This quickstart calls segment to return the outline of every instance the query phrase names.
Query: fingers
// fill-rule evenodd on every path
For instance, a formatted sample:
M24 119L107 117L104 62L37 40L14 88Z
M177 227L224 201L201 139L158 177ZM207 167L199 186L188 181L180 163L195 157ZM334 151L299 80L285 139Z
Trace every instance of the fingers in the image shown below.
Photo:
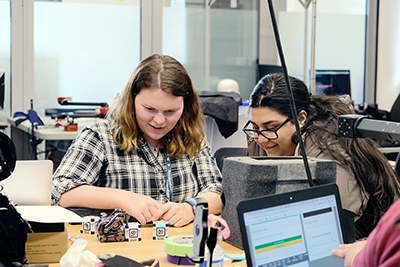
M176 227L182 227L188 224L190 221L186 221L182 219L178 220L175 224L172 224Z
M185 203L165 203L163 209L164 207L164 212L161 216L163 220L169 221L169 224L174 226L179 227L183 226L189 223L194 219L194 215L191 206Z
M160 220L162 217L162 219L167 221L170 218L167 218L166 214L171 208L173 203L169 202L159 206L157 210L154 212L152 217L151 220L154 221ZM171 225L171 222L170 223Z
M161 204L156 201L152 199L141 198L140 201L135 201L132 203L140 203L140 205L132 206L134 205L129 205L125 211L136 218L142 225L150 221L156 221L161 220L168 221L170 225L180 227L185 225L192 221L194 217L193 212L191 206L185 203L176 203L170 202L163 204Z
M343 244L339 245L338 249L333 249L331 253L332 255L338 257L343 258L347 255L346 254L349 247L349 244Z
M140 210L139 209L137 213L131 213L131 215L135 217L141 224L146 224L147 222L154 221L153 216L154 218L154 214L158 212L161 209L157 209L157 208L153 206L151 207L145 208Z
M333 249L331 253L332 255L337 257L344 258L344 255L343 250L339 249Z
M153 215L158 212L162 205L153 199L149 197L135 194L136 195L131 195L135 198L130 199L130 201L126 201L125 207L122 209L125 211L129 214L137 219L141 224L145 224L150 221L152 221Z
M337 257L344 258L345 262L344 267L348 267L352 266L352 263L355 257L360 250L365 246L366 242L367 241L359 241L361 242L357 242L350 244L343 244L339 245L338 249L336 249L332 250L331 254Z
M185 222L185 218L181 216L180 217L177 213L167 212L162 216L163 220L168 221L170 225L172 225L176 227L180 227L186 224Z
M147 220L143 214L139 214L135 215L131 215L134 216L139 222L139 223L143 225L144 224L146 224Z

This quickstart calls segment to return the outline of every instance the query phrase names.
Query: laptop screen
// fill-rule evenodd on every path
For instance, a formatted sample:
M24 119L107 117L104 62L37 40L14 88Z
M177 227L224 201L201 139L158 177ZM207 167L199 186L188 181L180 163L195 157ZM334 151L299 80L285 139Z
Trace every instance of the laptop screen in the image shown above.
M266 267L273 266L322 266L326 267L335 266L343 266L343 259L337 258L331 255L332 249L336 248L344 242L343 237L338 209L338 200L335 194L313 197L309 199L303 195L300 200L296 200L298 192L281 194L287 196L287 198L281 198L281 196L275 196L275 200L287 202L280 205L274 205L274 196L248 201L255 203L248 203L243 206L253 207L239 215L242 221L241 229L246 255L248 266ZM263 208L262 201L272 201L271 206Z
M11 200L18 205L51 205L52 176L53 172L53 162L49 160L17 160L15 168L12 174L6 179L0 182L0 185L4 187L4 192L8 197Z

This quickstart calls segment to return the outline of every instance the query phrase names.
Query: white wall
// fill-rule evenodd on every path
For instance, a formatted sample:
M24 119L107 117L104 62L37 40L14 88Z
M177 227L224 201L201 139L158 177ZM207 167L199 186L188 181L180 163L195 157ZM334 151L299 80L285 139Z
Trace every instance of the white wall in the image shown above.
M364 102L364 73L365 51L365 42L366 0L326 0L317 2L315 64L316 69L350 69L351 75L352 98L355 104ZM311 14L312 8L311 3L308 9L307 46L307 54L305 58L305 10L298 0L287 0L286 6L281 11L279 5L274 4L275 14L277 17L279 30L287 67L289 74L304 80L308 84L310 79L304 75L304 61L308 67L307 76L311 67ZM260 15L260 63L265 64L280 64L280 60L277 56L277 50L273 34L271 34L271 27L268 6L261 0Z
M316 0L317 5L318 13L345 14L354 14L365 15L365 10L366 0ZM299 0L287 0L287 11L296 12L303 11L304 7L299 3ZM311 3L309 8L311 12ZM301 0L305 3L307 1Z
M128 77L140 60L140 5L127 5L121 6L115 5L39 2L35 2L34 14L35 20L34 44L35 50L35 110L43 117L45 108L58 108L62 107L57 103L57 97L72 97L74 102L104 102L111 103L112 99L119 93Z
M380 109L389 110L400 92L400 11L400 1L396 0L386 0L384 1L380 1L379 12L378 46L377 75L377 88L376 101Z

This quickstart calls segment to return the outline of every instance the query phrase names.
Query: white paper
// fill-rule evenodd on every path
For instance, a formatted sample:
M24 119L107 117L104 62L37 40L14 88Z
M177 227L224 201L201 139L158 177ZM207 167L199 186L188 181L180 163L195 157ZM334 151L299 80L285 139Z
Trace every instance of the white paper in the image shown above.
M17 205L16 208L23 218L28 221L46 223L57 223L64 222L75 223L84 222L84 219L75 213L62 207L58 206L21 206Z

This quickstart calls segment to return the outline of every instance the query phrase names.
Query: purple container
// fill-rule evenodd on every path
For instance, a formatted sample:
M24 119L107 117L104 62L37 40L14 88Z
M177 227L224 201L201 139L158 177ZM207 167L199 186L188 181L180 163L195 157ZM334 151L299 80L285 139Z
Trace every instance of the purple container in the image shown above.
M167 254L167 261L174 264L179 265L195 265L195 264L191 262L188 258L179 256L174 256Z

